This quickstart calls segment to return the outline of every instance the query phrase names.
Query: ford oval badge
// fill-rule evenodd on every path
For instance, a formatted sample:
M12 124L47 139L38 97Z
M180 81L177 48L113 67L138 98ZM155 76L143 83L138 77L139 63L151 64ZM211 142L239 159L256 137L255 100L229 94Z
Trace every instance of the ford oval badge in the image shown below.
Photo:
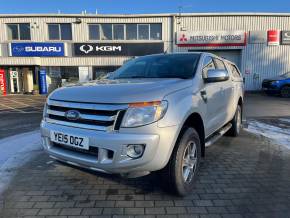
M70 110L65 112L65 117L69 120L78 120L80 116L80 113L78 111L74 110Z

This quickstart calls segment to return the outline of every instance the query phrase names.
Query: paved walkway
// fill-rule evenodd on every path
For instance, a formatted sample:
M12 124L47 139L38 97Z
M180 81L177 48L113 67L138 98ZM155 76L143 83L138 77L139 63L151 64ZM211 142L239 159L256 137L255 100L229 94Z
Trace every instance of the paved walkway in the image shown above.
M5 217L72 217L76 216L87 217L272 217L290 217L290 151L270 143L260 138L244 132L239 138L224 137L216 144L207 149L207 156L202 164L200 174L193 194L185 198L168 195L162 188L157 174L137 179L123 179L117 176L106 175L71 167L51 160L46 154L40 153L31 161L18 170L6 193L0 199L0 213Z
M237 138L224 137L206 150L206 158L202 163L200 174L193 194L185 198L169 195L163 190L158 175L154 174L141 178L127 180L118 176L106 175L72 167L52 160L39 147L33 153L33 158L22 166L10 165L3 169L4 177L9 178L7 191L0 196L0 218L29 217L48 218L57 217L61 218L78 217L92 218L97 217L196 217L290 217L290 151L283 146L276 145L262 137L258 137L244 131L241 136ZM10 135L37 128L40 121L44 98L40 96L9 96L0 98L0 114L1 118L0 127L0 138ZM251 118L268 121L276 118L289 116L289 100L255 95L251 95L246 102L246 116ZM17 155L10 159L13 164L16 160L26 157L17 151ZM22 139L14 141L21 147L26 140Z

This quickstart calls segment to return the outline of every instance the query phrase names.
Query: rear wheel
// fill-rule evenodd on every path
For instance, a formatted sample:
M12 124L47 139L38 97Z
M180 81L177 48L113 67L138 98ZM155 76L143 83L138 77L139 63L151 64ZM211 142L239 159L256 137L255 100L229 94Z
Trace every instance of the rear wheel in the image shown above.
M281 92L281 96L285 98L289 98L290 96L290 86L284 86L283 88L282 86Z
M232 126L230 130L229 130L227 135L231 136L236 137L240 134L240 131L242 127L242 110L240 105L238 105L236 110L235 115L232 121L231 122Z
M185 129L182 134L174 149L170 160L168 164L163 171L163 179L167 184L169 189L175 193L179 195L184 196L190 194L194 187L195 179L197 175L201 157L201 146L199 136L195 129L190 127Z

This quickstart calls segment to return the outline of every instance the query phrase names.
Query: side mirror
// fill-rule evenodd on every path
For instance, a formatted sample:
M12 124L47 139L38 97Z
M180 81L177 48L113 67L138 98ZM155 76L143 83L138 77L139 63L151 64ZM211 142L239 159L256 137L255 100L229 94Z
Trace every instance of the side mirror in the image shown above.
M225 81L229 79L229 76L227 71L225 70L210 69L209 71L208 69L207 75L208 73L207 78L204 78L204 80L206 83L219 82Z

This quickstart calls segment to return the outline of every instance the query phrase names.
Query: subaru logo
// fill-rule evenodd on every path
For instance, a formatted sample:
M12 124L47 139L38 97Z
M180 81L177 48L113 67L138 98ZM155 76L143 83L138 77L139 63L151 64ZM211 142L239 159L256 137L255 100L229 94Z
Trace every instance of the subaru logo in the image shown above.
M80 113L78 111L74 110L70 110L65 112L65 117L69 120L78 120L80 116Z
M13 46L13 51L20 52L21 52L25 50L25 47L21 46L15 46L14 48Z

